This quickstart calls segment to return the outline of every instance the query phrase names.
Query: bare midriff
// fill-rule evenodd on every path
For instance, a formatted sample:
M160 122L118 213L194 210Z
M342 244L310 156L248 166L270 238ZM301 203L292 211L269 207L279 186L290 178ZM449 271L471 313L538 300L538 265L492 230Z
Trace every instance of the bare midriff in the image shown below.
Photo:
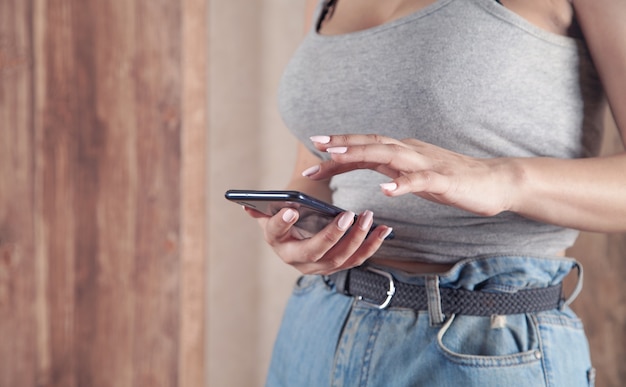
M371 258L368 262L380 267L387 267L401 270L408 273L421 274L444 273L451 269L454 265L453 263L449 264L442 264L419 262L415 262L396 260L391 259ZM566 256L565 250L555 255L560 256Z
M452 268L455 264L439 264L419 262L412 262L389 259L371 258L368 262L381 267L387 267L401 270L410 273L418 274L435 273L442 273L447 271Z

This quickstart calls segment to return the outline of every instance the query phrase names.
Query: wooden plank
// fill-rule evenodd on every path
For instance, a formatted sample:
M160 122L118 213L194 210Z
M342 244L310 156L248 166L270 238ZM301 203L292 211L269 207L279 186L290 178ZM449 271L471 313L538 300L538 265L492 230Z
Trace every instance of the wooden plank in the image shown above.
M45 324L50 340L40 347L50 353L43 355L41 386L174 386L178 384L181 315L180 266L181 190L179 177L181 166L181 28L180 5L166 1L142 2L84 2L80 0L53 0L42 7L43 66L44 94L40 102L43 117L38 128L38 168L42 253L47 284Z
M28 1L1 1L0 6L0 339L0 386L25 386L34 385L36 380L36 358L35 289L34 231L33 222L33 151L33 67L31 21L32 4Z
M183 151L181 155L181 247L180 346L178 365L178 386L203 386L205 379L205 295L207 244L207 202L206 198L207 182L207 113L208 100L207 91L207 14L208 2L204 0L182 0L182 47L183 91L182 96L183 116L181 138Z
M0 386L199 386L204 382L204 278L205 230L204 201L206 101L205 80L204 36L205 2L198 0L186 0L183 5L165 0L147 2L137 1L87 2L80 0L0 1L0 205Z
M138 28L135 33L135 96L137 127L137 181L139 189L135 204L137 213L135 269L133 279L135 290L141 299L135 306L134 365L134 386L175 386L177 382L180 330L179 312L180 288L180 180L181 86L181 31L180 26L181 12L179 3L165 0L147 2L135 1Z
M79 70L75 83L80 105L79 122L72 130L73 136L80 139L73 164L77 166L74 184L76 201L75 210L77 243L79 247L76 258L75 354L77 385L110 386L113 379L116 386L133 386L133 346L135 311L135 303L150 295L135 293L133 284L136 218L135 205L137 188L134 144L136 136L135 119L134 88L129 64L133 58L134 8L132 2L87 2L75 1L70 4L73 9L73 46Z
M77 149L76 140L71 130L77 127L78 100L74 90L77 67L71 44L71 8L68 1L50 1L36 22L42 24L40 31L44 34L44 52L36 52L42 62L36 65L42 66L46 77L45 84L41 85L44 89L37 109L43 114L36 128L37 147L36 154L36 184L35 199L39 213L35 213L38 230L38 258L46 263L46 281L43 291L48 312L43 323L48 335L48 353L44 355L50 361L46 369L42 369L40 380L44 385L74 387L76 382L74 347L75 315L75 282L76 232L73 182L76 167L73 152Z

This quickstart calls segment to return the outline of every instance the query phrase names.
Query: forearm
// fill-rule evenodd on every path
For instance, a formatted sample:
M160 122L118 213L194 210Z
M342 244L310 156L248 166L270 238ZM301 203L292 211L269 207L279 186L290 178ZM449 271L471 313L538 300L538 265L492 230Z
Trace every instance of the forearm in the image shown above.
M568 160L542 158L516 159L511 160L511 171L515 178L510 210L526 217L547 223L593 232L626 232L626 152L615 156L596 158Z

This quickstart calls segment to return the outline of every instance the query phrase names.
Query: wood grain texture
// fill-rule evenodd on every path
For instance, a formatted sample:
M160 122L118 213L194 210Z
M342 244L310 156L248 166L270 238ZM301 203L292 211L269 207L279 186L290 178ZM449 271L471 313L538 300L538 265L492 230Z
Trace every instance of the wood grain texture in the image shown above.
M207 269L207 255L208 251L207 238L208 232L207 191L208 115L207 64L208 56L207 29L208 1L200 0L182 0L182 69L182 111L183 121L181 137L181 233L182 258L180 308L180 348L178 362L178 386L199 386L201 381L207 382L205 366L205 345L207 320L205 317Z
M0 386L31 386L35 384L37 374L35 306L36 291L35 284L35 262L33 258L35 248L33 220L33 134L33 76L32 29L31 20L32 6L27 3L2 1L0 5Z
M0 2L0 77L0 124L0 337L0 386L201 386L204 382L203 336L205 235L204 203L200 200L205 190L204 144L200 141L206 128L206 117L196 113L192 121L183 121L183 111L193 112L206 103L206 97L183 80L197 76L204 59L201 43L206 37L186 35L189 41L183 44L183 27L192 22L197 31L204 1L151 1L15 0ZM191 48L201 59L183 61ZM185 106L184 95L194 100Z

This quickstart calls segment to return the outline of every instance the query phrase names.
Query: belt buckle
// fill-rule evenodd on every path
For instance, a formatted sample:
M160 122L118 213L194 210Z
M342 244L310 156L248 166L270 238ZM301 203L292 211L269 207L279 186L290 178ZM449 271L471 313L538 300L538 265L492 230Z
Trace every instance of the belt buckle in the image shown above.
M357 299L363 303L372 307L382 310L388 307L396 291L395 283L393 276L389 273L375 268L369 267L365 267L364 269L387 278L389 281L389 288L386 293L386 299L380 304L366 300L362 296L358 296Z

